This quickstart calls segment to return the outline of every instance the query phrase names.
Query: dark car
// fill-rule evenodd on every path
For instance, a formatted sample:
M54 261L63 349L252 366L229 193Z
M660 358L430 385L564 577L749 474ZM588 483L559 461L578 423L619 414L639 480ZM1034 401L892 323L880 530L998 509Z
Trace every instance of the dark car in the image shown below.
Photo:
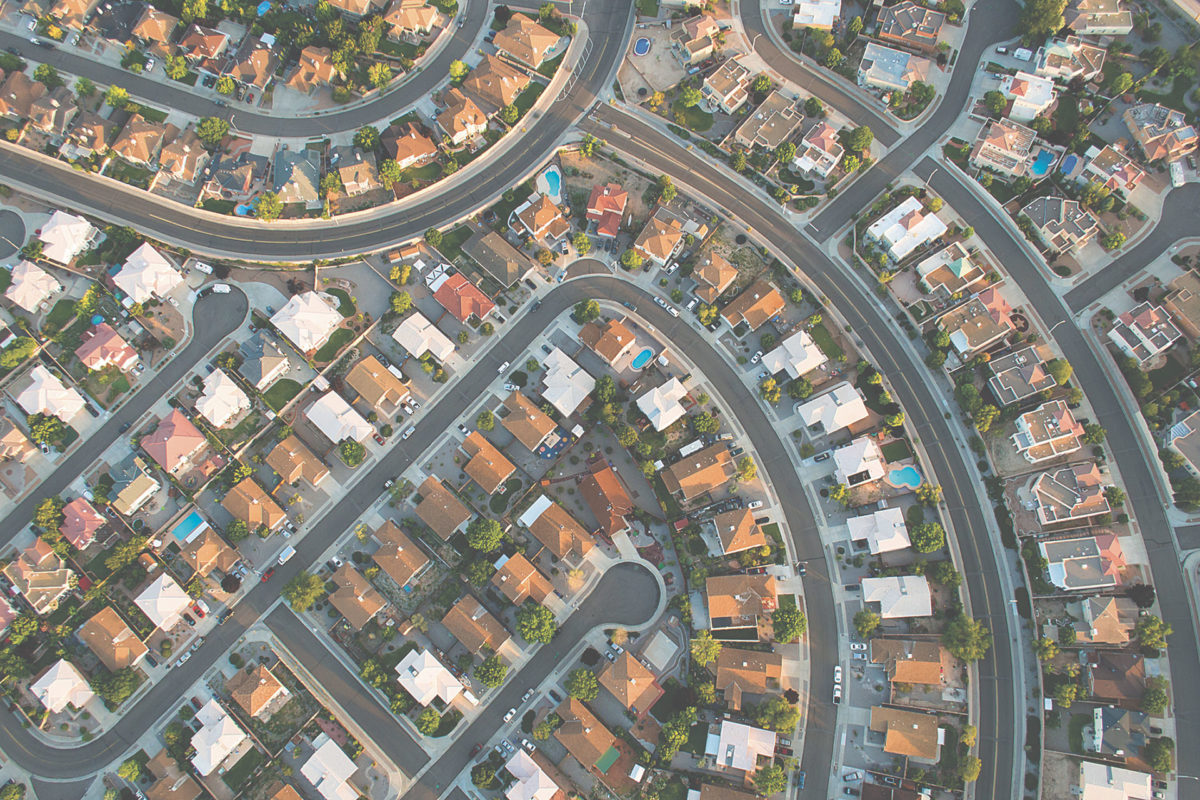
M120 426L119 431L121 433L127 432L131 427L132 423L126 422Z
M814 457L814 462L821 462L826 460L830 458L830 453L824 452Z
M385 444L385 438L379 433L377 432L373 434L374 441L381 445Z
M479 753L482 748L482 744L476 743L473 747L470 752L469 757L473 757Z
M184 613L182 616L185 622L190 626L194 627L196 623L194 619L188 614Z
M268 582L273 576L276 568L272 567L262 574L261 581L264 583Z
M145 661L153 667L158 667L159 663L148 651L144 657Z

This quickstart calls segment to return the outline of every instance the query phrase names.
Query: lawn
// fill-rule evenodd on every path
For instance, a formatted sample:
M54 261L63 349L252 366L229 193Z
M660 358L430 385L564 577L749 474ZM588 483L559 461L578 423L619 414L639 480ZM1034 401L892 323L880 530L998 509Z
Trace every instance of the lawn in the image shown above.
M707 742L708 730L707 724L703 723L698 723L689 730L687 742L682 749L698 757L702 757L705 752Z
M1149 372L1148 375L1156 391L1160 393L1168 390L1181 380L1188 371L1187 367L1175 358L1168 358L1162 367Z
M293 379L284 378L277 381L264 392L263 397L269 407L278 412L302 390L302 385Z
M251 749L232 767L227 770L222 776L223 781L234 791L239 791L254 771L262 764L265 759L261 752L256 749Z
M538 68L538 72L542 75L548 78L553 78L562 62L566 54L565 50L562 54L550 60L545 62Z
M7 290L11 284L12 280L12 276L11 269L5 268L0 270L0 292Z
M237 206L237 202L229 200L225 200L214 198L207 198L201 204L201 209L210 212L220 214L232 214Z
M678 502L675 498L666 488L661 478L661 473L656 473L653 480L653 487L659 501L667 515L669 520L673 520L682 516L682 510Z
M683 125L690 130L698 133L710 130L713 124L713 116L698 105L686 107L676 103L673 110L676 115L681 115Z
M659 795L660 800L686 800L688 789L682 780L677 776L673 776L671 780L660 790Z
M659 5L657 0L637 0L637 12L639 15L653 18L658 16Z
M1072 714L1070 718L1068 730L1068 738L1069 746L1072 752L1079 755L1084 755L1083 738L1082 734L1083 728L1092 724L1094 718L1089 714Z
M813 327L809 332L812 338L819 348L830 361L839 361L844 355L842 348L836 343L831 334L823 322Z
M438 249L444 256L451 260L455 260L462 255L461 246L472 236L472 231L467 225L462 225L445 232L442 238L442 242Z
M998 179L993 179L991 183L986 187L988 192L1002 205L1010 201L1015 195L1013 188L1007 183Z
M326 289L329 294L337 298L339 302L338 311L345 318L352 317L356 312L356 307L354 302L349 293L342 289L338 288Z
M787 168L780 168L778 175L779 179L784 183L790 185L796 193L805 194L813 192L815 188L815 184L811 181L796 173Z
M47 316L43 323L42 328L43 333L52 333L60 330L71 321L75 314L75 301L67 299L61 299L56 303Z
M1190 115L1191 111L1185 99L1193 84L1184 75L1177 75L1174 80L1173 86L1169 92L1159 93L1146 90L1139 92L1139 98L1144 101L1153 103L1157 102Z
M314 360L319 363L326 363L333 360L343 347L351 341L355 336L354 331L347 328L339 328L331 335L329 339L314 355Z
M670 678L663 685L664 693L651 709L651 714L661 722L665 722L689 705L695 702L693 693L686 687L682 685L674 678Z
M882 446L881 451L884 458L889 462L897 462L911 457L912 453L906 441L899 439Z
M545 89L543 85L535 82L531 84L516 97L514 104L523 117L532 107Z
M130 164L118 158L114 158L110 163L107 170L107 176L141 189L148 189L154 173L150 170Z
M423 183L433 182L441 177L443 170L442 165L436 161L432 161L427 164L417 167L413 167L406 169L401 172L401 181L406 183L416 180Z
M764 534L777 546L782 546L782 538L780 529L778 523L772 522L761 527Z

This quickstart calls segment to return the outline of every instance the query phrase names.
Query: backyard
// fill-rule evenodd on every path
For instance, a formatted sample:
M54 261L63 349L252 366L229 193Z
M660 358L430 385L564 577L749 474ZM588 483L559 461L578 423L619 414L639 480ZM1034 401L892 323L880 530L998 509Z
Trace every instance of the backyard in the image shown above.
M355 337L354 331L348 328L339 328L333 332L329 339L322 347L318 349L314 355L314 360L319 363L327 363L333 360L342 349L346 345Z
M292 379L284 378L277 381L267 389L263 396L265 401L274 411L278 412L300 392L302 388L301 384Z

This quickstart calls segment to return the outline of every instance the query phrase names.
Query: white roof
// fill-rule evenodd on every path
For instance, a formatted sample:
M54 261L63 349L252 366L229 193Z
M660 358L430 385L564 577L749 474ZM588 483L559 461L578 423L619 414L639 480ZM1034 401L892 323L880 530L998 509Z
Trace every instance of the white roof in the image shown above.
M217 428L221 428L241 412L249 410L250 406L249 398L236 382L223 369L217 369L204 379L203 392L196 402L196 410Z
M834 450L833 455L835 463L837 482L849 485L858 485L880 479L884 476L884 461L880 448L873 438L859 437L848 444ZM850 478L865 472L865 477L860 477L851 484Z
M869 413L861 393L848 382L841 382L830 390L803 403L797 410L806 427L821 426L825 433L832 434L868 417Z
M191 599L175 580L164 573L160 575L138 595L134 602L159 629L168 630L178 623L181 615L185 612L191 603Z
M61 712L69 705L80 708L87 704L94 696L86 680L71 663L60 659L30 686L30 690L50 712Z
M714 756L717 764L730 768L751 772L757 770L757 758L762 757L771 758L774 754L776 743L776 733L723 719L718 737L710 737L706 747L706 755Z
M505 769L517 780L505 790L505 795L508 800L551 800L560 788L538 765L524 750L518 748L505 765Z
M311 405L305 412L305 416L329 439L336 444L346 439L350 439L361 443L366 441L374 432L374 427L360 415L336 392L330 391Z
M528 507L518 520L519 524L528 529L554 502L543 493Z
M1023 71L1019 71L1014 75L1006 75L1001 80L1001 90L1006 97L1015 101L1010 112L1010 117L1018 121L1026 121L1034 117L1053 102L1055 95L1054 84L1052 80ZM1019 87L1019 92L1013 93L1014 86Z
M915 197L909 197L870 226L867 231L870 236L887 246L889 254L896 261L902 260L923 244L937 238L946 232L947 227L934 213L926 212L921 202ZM921 218L915 222L915 217L909 216L920 213Z
M6 298L29 313L36 313L39 306L53 295L63 290L62 285L48 273L29 261L21 260L12 270L12 282L5 294Z
M649 419L656 430L662 431L686 414L685 410L680 401L688 393L677 378L672 377L669 381L658 387L649 391L636 400L637 406Z
M851 540L856 541L867 540L871 554L878 554L908 548L911 544L907 530L903 510L899 508L886 508L869 514L850 518L848 524Z
M679 650L679 645L661 629L656 631L647 645L645 645L640 656L646 661L658 672L664 672L670 664L672 659Z
M421 313L414 311L404 318L392 335L394 339L407 352L416 359L428 352L439 361L445 361L455 350L455 344Z
M49 220L41 229L39 240L43 242L43 254L46 258L64 264L68 263L89 245L96 232L95 228L83 218L57 209Z
M57 417L68 424L75 416L83 411L85 404L83 397L73 388L68 387L42 364L36 364L20 383L26 386L17 394L16 401L27 414L41 413Z
M247 739L247 735L214 699L210 699L196 714L196 718L202 726L192 738L192 744L196 751L191 760L192 764L202 776L207 776L216 770L227 757L232 753Z
M318 292L310 291L293 297L271 317L272 324L304 354L320 348L328 339L343 318L332 303Z
M431 652L421 649L409 651L396 667L400 684L420 705L428 705L435 697L447 704L462 692L463 685Z
M595 379L556 346L543 362L545 369L543 397L565 416L569 416L575 412L595 386Z
M763 366L773 374L784 371L792 378L797 378L819 367L828 360L806 330L801 330L781 341L779 345L762 357Z
M932 612L932 604L929 586L925 576L908 575L877 578L864 578L861 582L864 603L879 602L881 607L880 614L884 619L931 616Z
M1080 774L1081 800L1149 800L1152 796L1151 775L1096 762L1082 761L1080 765Z
M121 269L113 278L114 284L137 303L145 303L153 297L163 298L183 281L183 277L161 253L147 243L144 243L127 258Z
M357 800L361 793L348 783L350 778L356 771L357 766L334 741L322 732L313 742L315 751L300 768L301 773L318 791L322 796L331 800Z
M841 0L800 0L796 3L793 21L793 28L812 27L827 29L831 28L835 19L841 15Z

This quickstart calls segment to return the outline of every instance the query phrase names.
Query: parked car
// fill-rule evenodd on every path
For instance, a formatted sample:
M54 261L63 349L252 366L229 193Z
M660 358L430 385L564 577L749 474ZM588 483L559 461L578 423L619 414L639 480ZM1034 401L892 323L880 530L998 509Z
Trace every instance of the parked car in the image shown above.
M852 642L850 645L850 651L866 651L868 647L865 643L856 642Z
M384 482L383 487L384 490L391 488L395 483L394 479L389 478Z
M464 436L469 434L469 431L465 425L461 423L457 427L458 429Z
M205 617L206 613L197 603L193 603L191 607L193 612L201 619Z
M378 444L382 445L386 443L384 438L379 432L373 433L373 438Z
M755 500L748 503L747 508L751 510L757 509L763 507L764 503L762 500Z
M527 752L532 753L536 750L536 746L533 742L523 737L520 741L521 747L527 751Z
M472 758L480 752L482 748L482 744L477 743L473 747L468 756Z
M551 699L557 703L561 703L563 700L562 696L555 690L549 690L548 695Z
M830 459L830 452L824 452L814 457L814 462L820 462Z
M840 704L842 697L842 689L840 685L835 685L833 691L833 695L832 700L834 704Z
M275 572L275 567L273 566L263 573L261 577L261 582L265 583L269 581L273 576Z
M754 364L758 364L763 356L763 350L758 350L752 355L750 363Z
M803 562L798 562L796 565L796 569L797 575L802 577L805 576L807 571L806 566Z
M797 790L803 790L805 785L806 776L806 772L800 770L797 774Z
M854 771L843 776L842 781L848 783L857 782L861 782L863 777L861 772L857 771Z
M183 620L190 626L194 627L196 623L192 617L185 612L182 616Z
M534 695L535 691L534 689L530 688L524 694L521 699L522 704L526 702Z
M839 664L834 667L834 671L833 680L835 685L840 685L842 681L843 673L842 668Z
M415 426L409 425L403 432L401 436L401 440L407 440L415 431Z
M119 433L124 433L128 431L131 427L132 423L126 422L121 425L119 429Z
M516 712L516 707L509 709L504 716L503 719L504 722L508 722L514 717Z
M519 391L519 387L512 383L505 383L503 386L504 391L509 392L514 392Z
M510 365L510 361L505 361L498 367L497 372L498 374L502 374L508 369Z

